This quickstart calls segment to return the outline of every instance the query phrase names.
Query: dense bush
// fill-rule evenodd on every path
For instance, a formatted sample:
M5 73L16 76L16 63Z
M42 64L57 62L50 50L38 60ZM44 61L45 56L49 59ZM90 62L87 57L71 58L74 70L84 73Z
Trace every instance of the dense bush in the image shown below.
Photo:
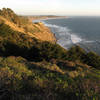
M100 69L100 56L93 52L89 52L89 54L88 52L84 62L91 66L96 67L94 68Z
M86 52L85 50L78 46L75 46L71 47L68 51L68 55L67 59L71 61L81 60L81 61L85 58Z
M11 34L15 34L16 32L12 30L9 26L3 23L1 23L0 26L0 36L6 36Z
M100 77L98 76L100 75L96 76L96 73L90 72L87 73L89 74L85 74L85 77L78 76L78 77L73 78L69 76L66 74L62 74L59 72L46 69L46 66L50 66L50 63L46 63L41 64L32 62L28 62L28 61L21 57L17 57L11 56L13 57L1 58L0 59L0 99L3 100L27 100L28 97L28 100L74 100L98 100L100 99L99 92L100 94L100 89L99 85L100 81L96 79ZM93 75L94 73L95 77L91 76L92 73ZM43 67L44 65L45 67Z
M87 64L95 68L100 69L100 56L93 52L86 52L85 50L78 46L73 46L75 47L70 48L68 51L66 58L66 60L73 61L79 61L83 63Z
M41 55L40 56L45 59L49 61L49 60L54 59L62 59L66 56L67 52L66 50L57 44L53 44L48 42L44 42L40 44L40 53Z

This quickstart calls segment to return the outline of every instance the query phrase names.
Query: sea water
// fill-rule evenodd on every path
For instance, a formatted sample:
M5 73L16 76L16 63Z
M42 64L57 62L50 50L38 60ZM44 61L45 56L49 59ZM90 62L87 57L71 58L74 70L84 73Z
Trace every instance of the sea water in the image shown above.
M79 45L83 48L88 51L93 51L99 54L100 54L100 17L70 17L66 18L56 19L42 20L42 22L47 26L48 26L55 35L58 43L59 44L65 48L67 49L73 46L74 45Z

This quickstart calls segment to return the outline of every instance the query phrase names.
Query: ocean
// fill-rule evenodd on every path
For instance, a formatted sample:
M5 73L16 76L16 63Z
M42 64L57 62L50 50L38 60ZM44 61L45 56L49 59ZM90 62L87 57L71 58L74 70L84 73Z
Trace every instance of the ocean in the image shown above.
M42 21L45 25L51 29L51 30L55 35L57 39L57 43L59 44L66 49L68 49L73 46L75 45L79 45L80 46L86 50L89 51L93 51L97 53L98 54L100 54L100 17L70 17L66 18L56 19L42 20Z

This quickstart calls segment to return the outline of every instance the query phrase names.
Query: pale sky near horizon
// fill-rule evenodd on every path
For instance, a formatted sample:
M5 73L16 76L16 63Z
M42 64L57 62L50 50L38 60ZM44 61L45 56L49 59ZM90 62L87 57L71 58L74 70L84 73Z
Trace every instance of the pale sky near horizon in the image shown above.
M16 12L17 14L26 15L79 15L100 16L100 0L0 0L0 9L4 7L6 8L10 8Z

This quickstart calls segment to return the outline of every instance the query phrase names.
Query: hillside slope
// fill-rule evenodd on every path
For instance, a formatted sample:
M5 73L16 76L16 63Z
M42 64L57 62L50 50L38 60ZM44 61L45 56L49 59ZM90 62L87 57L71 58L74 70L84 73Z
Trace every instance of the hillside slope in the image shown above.
M20 32L24 34L28 34L30 37L34 37L43 41L55 42L56 40L54 36L47 27L46 27L41 23L34 23L34 24L28 21L29 20L23 17L17 16L11 9L7 8L8 9L2 8L4 9L0 10L0 22L5 24L9 26L10 26L10 27L12 30Z
M78 46L73 47L68 50L66 50L55 42L55 38L54 38L53 34L51 34L50 30L41 23L31 23L26 19L23 17L16 15L12 10L7 8L8 9L4 9L0 11L0 100L100 100L100 56L93 52L87 52L83 49Z
M10 56L12 57L2 58L0 56L0 99L3 100L100 100L100 70L97 70L86 65L81 63L75 63L67 61L66 60L66 65L62 65L65 63L63 62L59 62L59 64L57 65L49 62L49 63L45 61L41 62L29 62L23 58L22 57L18 57Z

